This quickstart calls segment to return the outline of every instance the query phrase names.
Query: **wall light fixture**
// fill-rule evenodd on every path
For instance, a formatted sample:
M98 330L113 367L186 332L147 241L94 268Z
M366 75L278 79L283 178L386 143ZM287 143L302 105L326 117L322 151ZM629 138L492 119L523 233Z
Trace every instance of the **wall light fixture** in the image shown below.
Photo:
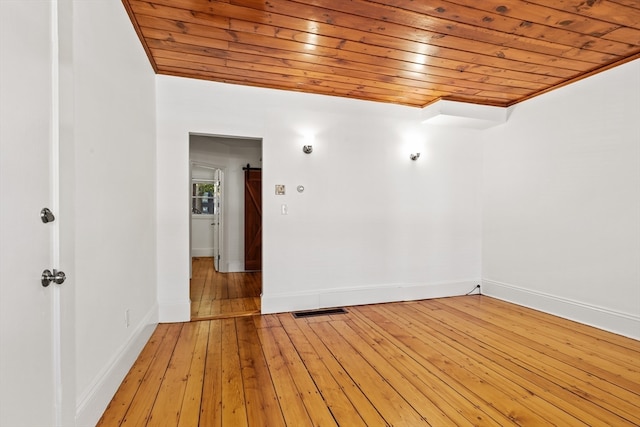
M311 154L313 150L313 149L312 145L304 145L303 148L303 152L307 154Z
M420 153L419 152L414 154L415 153L410 154L410 159L414 161L415 161L420 157Z

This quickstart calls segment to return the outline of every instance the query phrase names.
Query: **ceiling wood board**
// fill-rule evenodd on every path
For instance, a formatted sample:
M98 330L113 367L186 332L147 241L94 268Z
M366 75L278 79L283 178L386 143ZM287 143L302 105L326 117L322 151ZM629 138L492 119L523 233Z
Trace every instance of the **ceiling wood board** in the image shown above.
M508 106L609 68L640 57L640 0L443 0L430 2L409 0L122 0L156 73L245 85L345 97L423 107L439 99L455 100L487 105Z

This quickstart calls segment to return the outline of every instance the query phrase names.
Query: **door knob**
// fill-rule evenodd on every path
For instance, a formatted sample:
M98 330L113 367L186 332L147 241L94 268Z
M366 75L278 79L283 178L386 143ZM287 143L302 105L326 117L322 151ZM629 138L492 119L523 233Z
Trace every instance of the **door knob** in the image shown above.
M40 215L41 219L43 223L47 223L51 222L55 220L55 215L54 217L53 213L46 207L41 210Z
M59 271L54 269L52 273L49 269L45 269L42 274L41 278L41 282L43 287L47 287L53 282L59 285L65 281L66 277L65 273L63 271Z

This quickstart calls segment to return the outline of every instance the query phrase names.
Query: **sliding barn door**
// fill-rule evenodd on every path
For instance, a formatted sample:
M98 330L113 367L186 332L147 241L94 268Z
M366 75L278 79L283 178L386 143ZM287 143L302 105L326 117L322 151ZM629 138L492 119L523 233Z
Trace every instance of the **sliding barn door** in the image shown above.
M261 184L261 169L245 168L245 225L244 229L245 233L245 270L261 270L262 250L262 241Z

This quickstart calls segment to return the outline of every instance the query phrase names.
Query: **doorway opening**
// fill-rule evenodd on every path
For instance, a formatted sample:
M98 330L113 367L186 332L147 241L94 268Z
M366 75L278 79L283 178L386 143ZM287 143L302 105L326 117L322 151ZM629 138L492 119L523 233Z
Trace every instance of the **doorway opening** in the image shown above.
M246 167L249 163L253 169L262 169L262 139L196 134L189 134L190 182L190 243L191 277L190 283L191 321L259 314L262 289L262 269L246 263L247 234L245 230L246 214ZM261 186L253 186L252 208L261 211ZM252 234L252 248L256 238ZM258 226L261 231L261 217ZM261 236L258 243L261 249ZM254 221L252 227L256 228Z

